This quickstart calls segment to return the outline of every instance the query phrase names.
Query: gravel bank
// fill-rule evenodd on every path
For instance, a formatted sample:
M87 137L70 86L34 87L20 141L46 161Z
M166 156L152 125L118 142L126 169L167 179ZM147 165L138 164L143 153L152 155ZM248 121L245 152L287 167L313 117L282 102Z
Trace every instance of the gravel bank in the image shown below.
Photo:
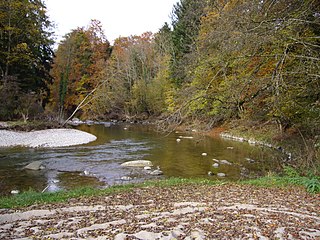
M0 147L9 147L20 146L36 148L37 147L61 147L85 144L96 140L96 137L93 135L82 131L71 129L50 129L46 130L27 132L19 132L4 130L0 130Z
M188 185L184 186L159 188L141 188L128 192L118 193L113 195L73 199L63 204L36 205L26 208L15 210L4 209L0 211L0 239L108 239L125 240L134 239L147 240L196 239L200 240L211 239L320 239L320 222L319 195L310 195L300 188L286 189L262 188L229 184L217 186Z

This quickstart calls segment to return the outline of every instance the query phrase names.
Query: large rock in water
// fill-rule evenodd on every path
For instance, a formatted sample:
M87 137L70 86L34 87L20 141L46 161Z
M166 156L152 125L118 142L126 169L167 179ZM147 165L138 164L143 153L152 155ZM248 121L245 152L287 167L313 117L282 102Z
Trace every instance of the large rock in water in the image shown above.
M37 171L40 170L44 169L44 166L42 165L42 161L35 161L31 163L24 167L24 169L33 170Z
M143 160L135 160L137 161L132 161L126 162L121 164L121 166L128 167L143 167L152 166L152 162L151 161Z

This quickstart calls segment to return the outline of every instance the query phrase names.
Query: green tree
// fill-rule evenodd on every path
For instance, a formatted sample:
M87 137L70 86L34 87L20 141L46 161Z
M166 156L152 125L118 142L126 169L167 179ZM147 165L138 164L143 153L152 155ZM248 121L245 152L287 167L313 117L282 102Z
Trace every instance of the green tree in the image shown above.
M52 47L53 42L52 37L52 26L46 14L46 8L42 0L0 0L0 66L1 82L2 88L7 89L8 81L16 81L18 87L21 92L21 95L33 92L39 95L42 91L48 91L48 84L52 80L49 74L53 54ZM7 102L4 104L11 104L11 102ZM8 76L15 76L13 79Z
M175 85L180 86L183 82L187 82L189 81L188 77L191 66L195 59L192 55L196 50L196 41L199 31L200 27L201 19L204 15L204 11L209 1L203 0L196 1L190 0L182 0L174 6L172 14L172 27L173 25L172 35L171 40L172 38L173 48L171 61L171 76Z

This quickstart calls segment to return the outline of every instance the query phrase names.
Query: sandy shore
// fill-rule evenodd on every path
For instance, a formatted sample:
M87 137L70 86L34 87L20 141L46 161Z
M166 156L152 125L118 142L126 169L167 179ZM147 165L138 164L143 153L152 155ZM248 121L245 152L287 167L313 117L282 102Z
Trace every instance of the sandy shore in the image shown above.
M34 147L32 148L41 147L61 147L85 144L96 140L96 136L82 131L71 129L50 129L46 130L27 132L19 132L4 130L0 130L0 147L11 147L15 146Z

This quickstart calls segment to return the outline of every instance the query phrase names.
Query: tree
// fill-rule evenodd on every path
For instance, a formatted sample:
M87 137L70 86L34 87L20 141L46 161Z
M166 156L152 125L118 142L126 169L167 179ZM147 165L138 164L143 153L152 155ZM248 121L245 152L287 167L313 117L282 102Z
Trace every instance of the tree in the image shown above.
M52 71L52 74L54 78L54 83L52 86L52 93L51 98L52 108L59 112L59 119L64 118L64 113L70 114L76 109L78 104L102 81L103 75L102 73L106 65L106 61L110 55L110 45L105 36L100 22L96 20L92 20L89 26L85 29L84 27L73 30L68 34L64 38L57 50ZM82 115L90 114L90 108L82 108Z
M171 62L171 76L174 82L177 86L181 86L182 82L188 82L188 78L189 66L191 66L194 60L194 56L191 55L196 51L196 41L200 27L201 19L204 15L204 11L209 1L203 0L196 1L190 0L182 0L174 6L172 14L172 24L173 28L172 33L172 38L173 48Z
M48 92L48 84L51 80L49 72L53 54L52 47L53 42L52 37L52 26L46 14L46 8L42 0L0 0L0 64L1 84L4 89L9 82L14 80L22 93L18 95L28 94L32 92L39 94L44 91ZM11 79L9 76L15 76ZM41 101L45 104L46 101Z
M201 26L197 42L197 60L191 75L192 82L184 88L189 94L180 96L183 100L187 97L191 103L186 106L185 114L199 118L207 116L219 120L223 119L248 117L252 120L266 121L273 120L277 121L282 130L294 125L298 127L306 124L310 130L317 129L319 108L317 104L319 97L318 90L319 78L318 72L319 50L319 32L317 27L319 23L319 4L315 1L307 1L303 3L293 0L288 3L288 1L224 1L218 1L207 9L205 16L201 18Z
M51 24L46 14L46 10L45 6L41 0L28 1L26 0L23 1L11 0L6 1L2 0L0 3L1 11L0 18L1 36L0 55L1 53L0 68L2 77L11 75L15 75L18 77L19 85L26 90L37 90L46 87L50 79L49 71L53 53L51 46L53 44L51 28Z

